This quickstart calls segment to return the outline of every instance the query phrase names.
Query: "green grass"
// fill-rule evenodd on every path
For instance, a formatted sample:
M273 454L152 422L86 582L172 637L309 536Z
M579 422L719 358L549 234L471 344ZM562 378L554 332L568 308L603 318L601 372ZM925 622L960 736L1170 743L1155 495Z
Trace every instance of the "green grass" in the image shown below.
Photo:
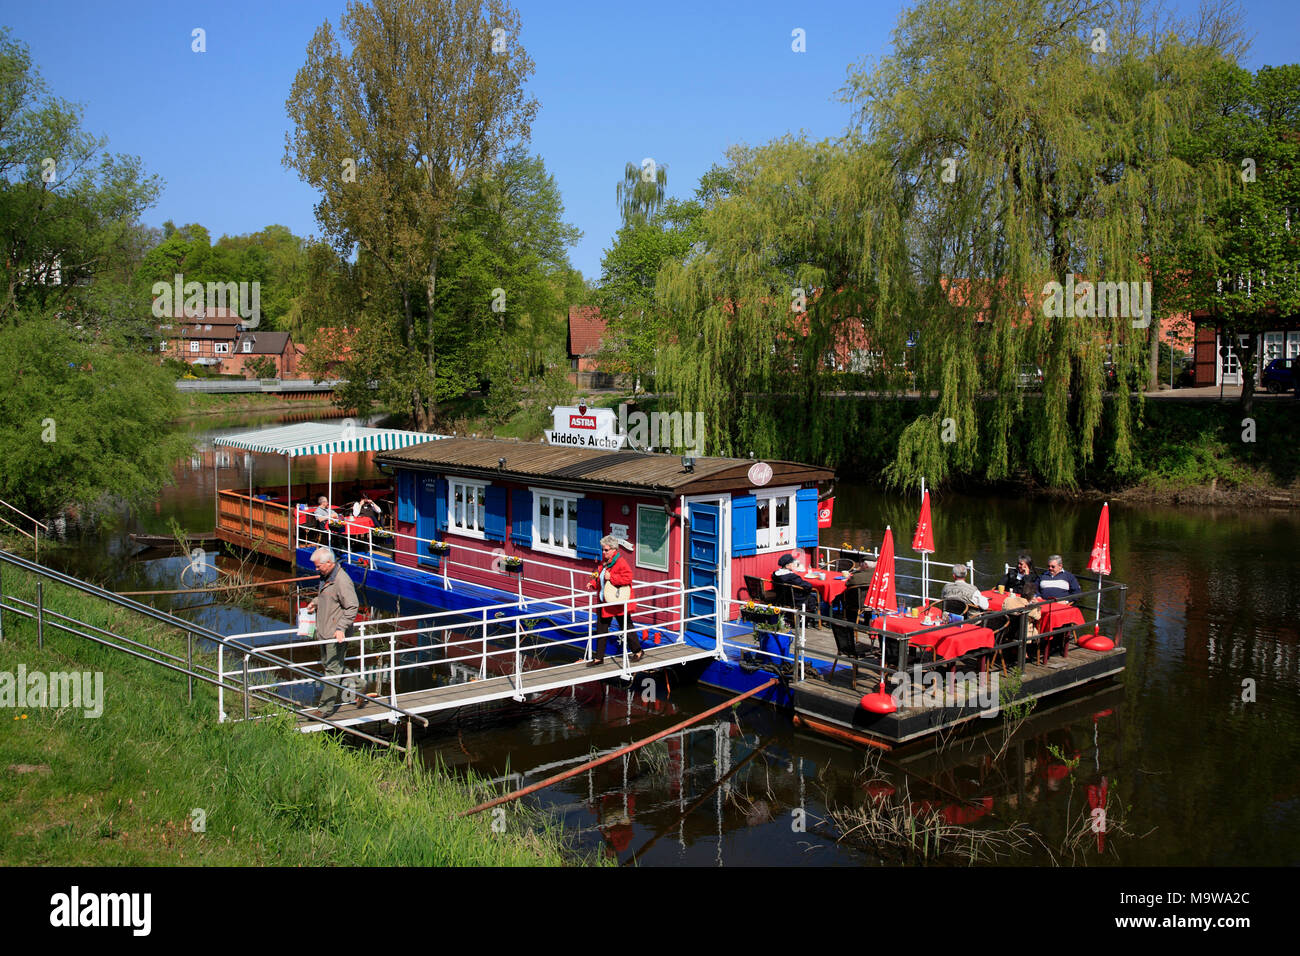
M185 677L46 626L44 651L36 648L35 625L5 613L0 672L97 671L104 673L103 715L88 720L81 710L0 708L0 863L11 865L391 865L448 866L557 865L577 859L565 849L563 834L515 802L464 820L455 816L491 794L439 771L406 765L395 752L347 745L331 735L298 733L287 718L217 724L215 688L196 682L194 704L187 703ZM165 641L183 656L183 643L137 615L47 582L46 607L151 643ZM34 601L35 585L31 577L6 565L3 569L4 594ZM194 832L195 809L203 811L206 832Z

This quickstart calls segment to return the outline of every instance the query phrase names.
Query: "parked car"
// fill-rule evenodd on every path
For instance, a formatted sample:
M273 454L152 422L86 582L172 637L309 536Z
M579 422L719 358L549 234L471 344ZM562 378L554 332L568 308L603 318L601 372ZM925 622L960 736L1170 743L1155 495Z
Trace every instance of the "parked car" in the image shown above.
M1026 364L1019 367L1017 375L1017 384L1019 388L1028 389L1042 389L1044 378L1041 367Z
M1261 379L1261 385L1271 393L1279 393L1292 389L1296 386L1296 378L1295 374L1297 358L1275 358L1266 366Z

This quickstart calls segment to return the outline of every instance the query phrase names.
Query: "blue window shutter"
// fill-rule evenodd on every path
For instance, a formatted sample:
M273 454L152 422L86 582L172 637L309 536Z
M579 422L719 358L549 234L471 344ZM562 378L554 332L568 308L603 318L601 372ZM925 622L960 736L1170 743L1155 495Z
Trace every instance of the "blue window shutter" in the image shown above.
M435 523L437 530L441 533L445 533L448 528L448 482L442 478L437 478L435 488Z
M485 539L504 542L506 538L507 500L507 493L505 487L494 485L488 485L485 490L485 524L484 531Z
M511 541L516 544L531 547L533 543L532 520L532 495L529 489L513 489L511 496Z
M576 557L597 560L601 557L599 542L603 534L603 502L599 499L584 498L577 501L578 511L578 524L576 548Z
M796 492L796 545L801 548L816 548L819 542L818 515L818 491L816 487L800 489Z
M404 522L414 522L416 513L415 504L415 491L416 485L413 473L405 470L398 473L397 492L398 496L397 511L397 520Z
M732 516L732 533L733 555L737 557L756 555L756 496L751 496L733 497L731 502Z

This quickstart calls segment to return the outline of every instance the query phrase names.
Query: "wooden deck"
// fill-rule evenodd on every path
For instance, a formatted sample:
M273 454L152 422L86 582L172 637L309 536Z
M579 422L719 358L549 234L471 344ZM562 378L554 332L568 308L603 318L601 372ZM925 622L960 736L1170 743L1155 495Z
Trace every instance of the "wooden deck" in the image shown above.
M589 667L582 661L523 672L521 686L517 688L513 674L399 694L396 704L411 713L425 713L509 698L616 677L622 675L621 657L610 655L600 667ZM713 652L684 644L645 647L645 655L639 663L629 665L629 671L634 673L667 667L713 656ZM392 712L389 708L365 701L363 707L357 707L355 703L343 705L331 719L336 724L348 726L387 720ZM298 720L299 729L306 732L328 729L329 725L300 716Z
M896 746L981 718L985 708L948 697L940 705L931 693L928 703L922 691L915 688L895 713L883 715L872 714L860 706L861 696L876 689L876 683L863 674L854 688L851 668L843 660L832 679L810 670L807 679L793 684L794 706L797 715L847 732L851 735ZM1122 673L1127 651L1121 647L1103 653L1071 646L1068 657L1054 656L1044 665L1031 661L1024 669L1020 696L1034 699L1063 693ZM992 671L1002 687L1009 676L995 667ZM998 713L985 715L985 719L1002 719ZM937 672L942 679L946 670Z

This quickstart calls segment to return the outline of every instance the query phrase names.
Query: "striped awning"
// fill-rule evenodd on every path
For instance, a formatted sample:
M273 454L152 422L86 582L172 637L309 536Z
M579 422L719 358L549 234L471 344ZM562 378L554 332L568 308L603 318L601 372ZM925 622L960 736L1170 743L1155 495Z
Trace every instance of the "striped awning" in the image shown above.
M320 423L303 423L262 429L215 437L212 443L217 446L233 447L252 452L277 454L291 457L359 452L396 450L448 437L443 435L394 429L364 427L346 419L338 422Z

